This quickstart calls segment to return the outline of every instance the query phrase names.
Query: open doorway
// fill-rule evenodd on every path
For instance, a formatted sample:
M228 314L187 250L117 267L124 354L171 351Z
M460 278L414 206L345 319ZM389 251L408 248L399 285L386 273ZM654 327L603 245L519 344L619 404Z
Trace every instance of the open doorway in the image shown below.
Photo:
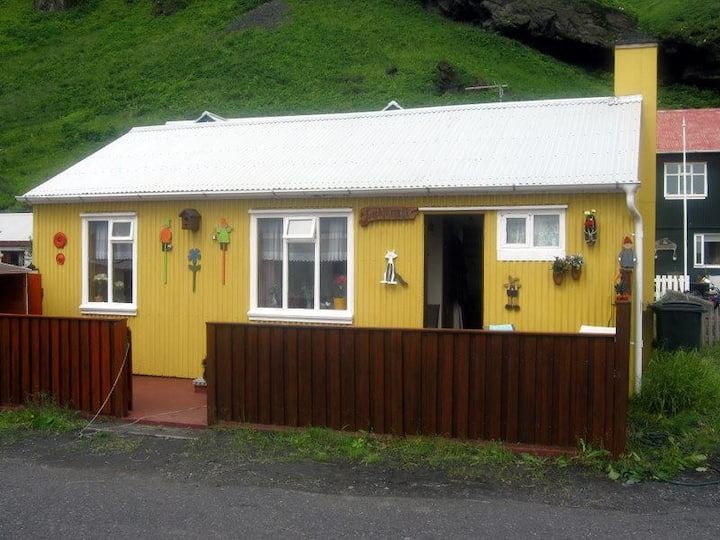
M483 325L482 302L482 289L483 275L482 252L484 215L480 214L426 214L425 219L425 301L424 328L463 328L480 329Z

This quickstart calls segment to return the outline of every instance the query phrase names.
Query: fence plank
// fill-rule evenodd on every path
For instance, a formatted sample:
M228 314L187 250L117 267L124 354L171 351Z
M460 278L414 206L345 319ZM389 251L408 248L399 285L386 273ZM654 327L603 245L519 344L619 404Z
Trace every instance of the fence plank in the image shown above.
M340 329L327 333L333 337L333 347L339 357L340 373L340 382L341 422L339 429L355 431L358 429L356 414L356 364L354 354L354 333L344 334L341 338ZM328 363L333 361L328 356Z
M388 363L385 355L387 336L385 332L370 330L366 330L369 334L370 351L371 381L371 393L372 403L371 408L372 420L371 424L372 430L378 433L387 433L389 430L389 424L387 414L388 407L387 386L387 373Z
M422 417L420 430L423 435L435 435L438 431L438 355L438 332L424 333L421 335L422 343L420 350L421 358L421 374L423 385L421 400L421 417Z
M468 438L469 417L469 389L468 385L469 379L470 335L466 333L457 333L455 343L453 393L454 399L453 408L454 412L453 429L453 436L459 438L464 439Z
M354 334L354 346L353 353L355 361L355 377L356 381L355 394L356 399L355 406L356 424L358 429L369 430L371 425L371 419L370 362L368 336L367 332L358 332Z

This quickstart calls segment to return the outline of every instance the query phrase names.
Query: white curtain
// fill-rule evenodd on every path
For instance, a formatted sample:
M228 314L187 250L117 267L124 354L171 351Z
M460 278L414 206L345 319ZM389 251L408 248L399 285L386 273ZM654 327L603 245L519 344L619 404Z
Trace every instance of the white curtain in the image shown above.
M258 221L260 248L262 260L271 261L275 261L282 260L282 254L283 240L282 235L283 219L259 219Z
M347 260L347 218L321 218L321 244L320 248L321 254L321 261L343 261Z
M320 247L321 261L347 261L347 219L342 217L335 218L320 218ZM279 218L270 218L266 219L258 219L259 241L262 260L270 261L277 260L282 260L283 244L283 220ZM291 261L309 261L313 259L314 243L310 242L293 242L295 249L291 250Z
M533 224L534 236L534 246L559 246L559 216L555 214L544 215L535 215Z

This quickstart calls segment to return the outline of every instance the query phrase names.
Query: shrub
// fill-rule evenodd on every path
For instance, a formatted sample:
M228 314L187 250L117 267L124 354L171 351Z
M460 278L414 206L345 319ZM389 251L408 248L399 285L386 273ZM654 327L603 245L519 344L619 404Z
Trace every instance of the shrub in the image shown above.
M644 376L641 393L633 399L633 405L646 413L670 416L674 416L684 411L707 412L720 407L720 372L713 365L714 348L701 352L694 350L684 350L670 351L659 349L653 353Z

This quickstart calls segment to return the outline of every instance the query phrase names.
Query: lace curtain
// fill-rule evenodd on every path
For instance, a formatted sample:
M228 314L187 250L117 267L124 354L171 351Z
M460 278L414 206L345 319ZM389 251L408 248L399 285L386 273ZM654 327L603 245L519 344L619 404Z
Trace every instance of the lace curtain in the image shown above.
M320 224L320 257L322 262L337 261L347 261L347 218L337 217L339 218L319 218ZM283 220L279 218L258 219L260 252L263 260L268 261L277 261L282 260L283 246ZM291 260L296 261L311 261L314 253L313 243L308 242L305 249L292 249Z

